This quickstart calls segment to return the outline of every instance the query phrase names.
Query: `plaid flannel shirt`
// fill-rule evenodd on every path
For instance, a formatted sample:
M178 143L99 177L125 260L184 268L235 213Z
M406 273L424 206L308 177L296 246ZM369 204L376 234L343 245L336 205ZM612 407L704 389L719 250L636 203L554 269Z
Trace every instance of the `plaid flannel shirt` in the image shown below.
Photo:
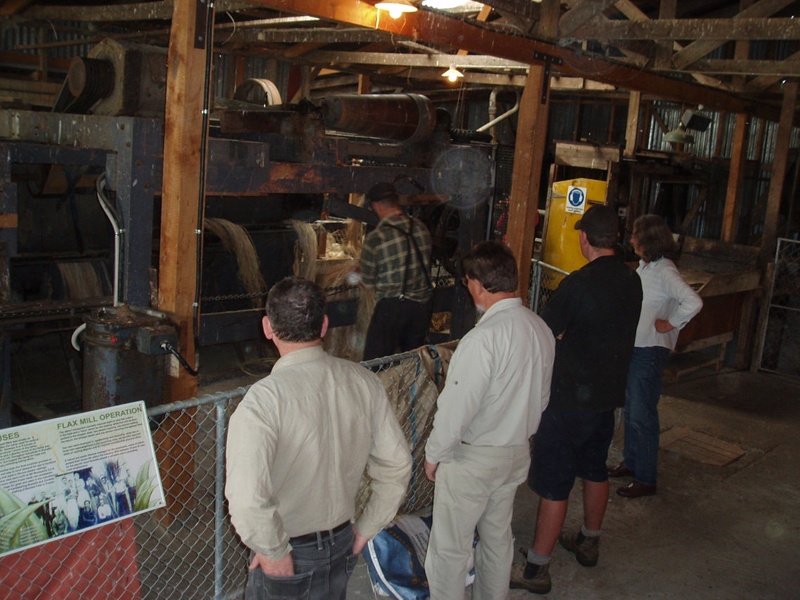
M429 284L426 275L430 268L431 246L431 237L425 225L417 219L413 219L413 235L425 264L421 264L413 245L406 234L409 230L412 219L400 212L383 218L376 228L366 236L361 253L360 265L363 283L374 289L376 300L403 296L408 299L422 302L428 300L430 296ZM405 277L405 289L402 288ZM394 228L399 227L402 231Z

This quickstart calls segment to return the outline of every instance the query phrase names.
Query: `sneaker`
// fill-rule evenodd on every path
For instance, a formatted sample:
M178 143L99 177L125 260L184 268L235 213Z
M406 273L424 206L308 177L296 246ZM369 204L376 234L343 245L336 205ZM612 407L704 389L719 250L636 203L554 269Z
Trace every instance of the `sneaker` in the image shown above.
M549 563L544 565L538 565L527 562L524 564L516 563L512 565L510 589L523 589L536 594L546 594L550 592L551 588L551 579L549 573Z
M575 554L579 564L586 567L592 567L597 565L599 558L599 537L586 537L580 531L575 535L564 532L559 536L559 543L568 551Z

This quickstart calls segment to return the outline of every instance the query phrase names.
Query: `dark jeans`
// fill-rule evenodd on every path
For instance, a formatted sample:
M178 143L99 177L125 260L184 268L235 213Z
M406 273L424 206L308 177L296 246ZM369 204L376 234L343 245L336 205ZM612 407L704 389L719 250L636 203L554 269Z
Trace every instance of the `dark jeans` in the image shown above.
M623 457L625 465L633 471L636 480L649 485L656 485L660 429L658 406L662 385L662 375L671 351L664 347L635 347L629 367L624 414L624 450Z
M245 600L345 600L348 582L359 556L352 554L354 539L352 527L347 527L331 537L326 533L317 541L293 545L292 553L295 575L287 577L276 577L265 575L259 567L248 572ZM249 558L252 562L253 553Z
M411 300L402 300L398 298L383 298L376 304L366 336L363 360L369 360L415 349L425 344L426 335L428 331L431 313L430 302L419 302Z

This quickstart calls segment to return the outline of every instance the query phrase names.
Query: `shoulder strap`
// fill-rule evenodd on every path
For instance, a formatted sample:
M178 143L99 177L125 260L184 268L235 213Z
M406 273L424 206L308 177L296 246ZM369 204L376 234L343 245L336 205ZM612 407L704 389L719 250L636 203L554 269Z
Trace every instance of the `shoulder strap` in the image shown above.
M409 216L409 230L405 231L402 227L389 223L384 223L388 226L401 232L406 236L409 247L408 255L406 263L406 268L404 274L403 286L401 294L405 291L405 287L408 275L409 263L411 256L410 248L412 244L416 255L416 256L421 266L427 282L429 289L433 290L433 284L430 275L428 266L426 265L416 240L413 235L413 229L414 219Z

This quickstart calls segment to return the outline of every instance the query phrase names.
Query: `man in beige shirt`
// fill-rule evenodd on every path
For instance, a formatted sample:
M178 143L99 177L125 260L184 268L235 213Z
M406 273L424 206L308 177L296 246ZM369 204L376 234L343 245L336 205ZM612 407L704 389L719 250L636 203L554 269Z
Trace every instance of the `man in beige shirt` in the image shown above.
M389 404L384 387L375 374L356 363L326 355L320 343L328 328L323 290L309 281L291 277L278 282L269 292L263 327L266 337L273 340L281 356L270 375L252 386L231 418L227 441L227 476L226 491L232 523L243 542L252 552L245 598L279 598L345 599L348 578L362 549L394 516L403 499L410 475L411 459L407 442ZM355 512L355 499L365 467L371 478L371 496L357 523L350 524Z
M530 462L529 438L537 431L542 412L548 404L556 341L544 321L525 306L517 295L518 277L515 258L503 243L485 240L472 248L462 260L465 283L478 311L484 314L475 327L462 338L451 360L444 389L438 399L433 429L426 444L425 473L435 484L432 530L425 565L432 600L463 600L469 554L472 549L475 530L480 534L475 550L475 580L472 591L472 600L501 600L507 597L513 558L512 516L515 491L526 478Z

